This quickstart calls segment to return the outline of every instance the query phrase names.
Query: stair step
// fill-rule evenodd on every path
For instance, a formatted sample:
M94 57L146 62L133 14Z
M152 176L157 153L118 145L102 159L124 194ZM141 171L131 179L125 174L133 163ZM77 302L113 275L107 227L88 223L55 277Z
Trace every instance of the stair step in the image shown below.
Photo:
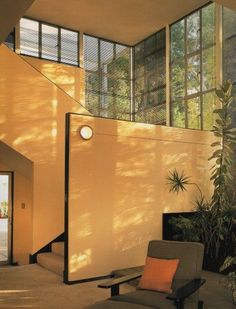
M45 253L41 253L37 255L37 263L41 266L61 276L63 276L64 266L64 259L62 256L55 254L51 252L47 252Z
M54 242L53 244L52 242L51 249L52 253L57 254L55 255L59 255L63 257L64 257L64 242Z

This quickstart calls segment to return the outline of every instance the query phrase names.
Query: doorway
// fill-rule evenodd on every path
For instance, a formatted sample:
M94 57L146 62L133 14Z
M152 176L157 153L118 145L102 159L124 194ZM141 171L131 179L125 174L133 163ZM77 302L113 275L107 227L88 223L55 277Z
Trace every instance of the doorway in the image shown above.
M13 200L12 196L13 192L13 172L0 172L0 264L12 264L12 236L13 228L12 223L13 208L12 206Z

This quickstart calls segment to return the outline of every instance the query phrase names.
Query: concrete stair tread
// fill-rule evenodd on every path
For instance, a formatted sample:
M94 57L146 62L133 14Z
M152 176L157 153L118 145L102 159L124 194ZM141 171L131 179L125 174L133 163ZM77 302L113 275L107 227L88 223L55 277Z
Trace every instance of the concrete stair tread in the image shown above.
M64 257L64 242L54 242L53 244L52 242L51 249L52 253L53 253L60 256Z
M63 275L64 267L64 257L61 256L53 253L51 252L48 252L44 253L39 253L37 256L37 263L41 266L61 276Z

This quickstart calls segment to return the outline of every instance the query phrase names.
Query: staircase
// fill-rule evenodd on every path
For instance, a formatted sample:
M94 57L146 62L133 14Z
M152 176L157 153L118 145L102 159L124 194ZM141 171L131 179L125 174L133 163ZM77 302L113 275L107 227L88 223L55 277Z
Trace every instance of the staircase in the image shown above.
M41 266L61 276L63 276L64 266L64 242L53 242L51 246L51 252L49 252L41 253L37 254L37 263Z

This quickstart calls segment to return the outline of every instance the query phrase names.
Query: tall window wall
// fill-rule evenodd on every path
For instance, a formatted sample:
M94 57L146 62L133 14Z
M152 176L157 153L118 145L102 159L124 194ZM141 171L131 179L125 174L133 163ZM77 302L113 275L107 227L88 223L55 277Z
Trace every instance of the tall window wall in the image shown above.
M83 35L85 82L85 100L86 108L93 114L98 116L164 125L170 121L171 126L203 130L211 130L214 123L214 115L213 111L216 107L215 93L216 75L216 34L216 8L216 4L210 3L175 23L170 26L170 37L166 38L166 30L163 29L140 42L133 47L124 45L87 35ZM79 33L65 28L26 18L21 18L20 23L20 42L20 48L21 54L47 59L77 66L79 65ZM236 13L224 7L223 12L223 34L224 42L223 49L224 79L231 79L236 83L235 55L236 49ZM5 42L10 48L14 49L15 36L13 31ZM170 56L170 76L166 76L166 56ZM170 114L167 114L166 104L170 104ZM170 102L166 100L166 90L170 96ZM170 43L170 49L165 47L168 39Z
M85 101L87 109L94 115L118 119L130 120L131 116L131 48L120 44L111 42L87 35L84 35L84 56L85 78L85 93L86 97Z
M194 129L211 130L214 122L213 110L215 109L215 92L214 94L216 72L215 71L215 4L210 4L195 12L172 25L170 29L170 39L171 47L170 56L171 108L171 126Z
M78 66L79 64L79 33L74 31L63 28L58 26L50 25L37 21L26 18L22 18L20 21L20 48L21 54L31 56L38 57L49 60L58 61L58 62Z
M134 117L135 121L144 122L155 124L159 124L166 125L166 42L165 29L163 29L138 44L134 48L134 106L135 104L134 113Z

